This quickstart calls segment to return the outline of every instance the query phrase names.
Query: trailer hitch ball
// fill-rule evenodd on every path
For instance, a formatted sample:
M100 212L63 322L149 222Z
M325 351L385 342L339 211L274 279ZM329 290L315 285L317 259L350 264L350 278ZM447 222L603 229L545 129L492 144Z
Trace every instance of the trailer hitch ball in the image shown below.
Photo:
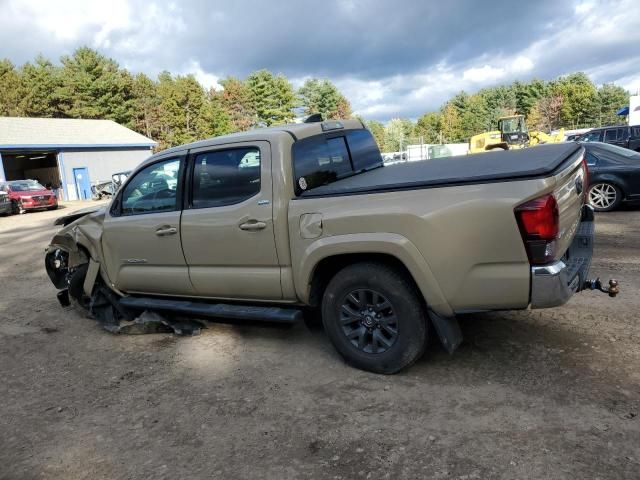
M603 287L599 277L594 280L589 280L585 281L584 286L585 289L596 290L606 293L612 298L616 297L619 292L619 288L618 281L614 279L610 279L608 283L608 287Z

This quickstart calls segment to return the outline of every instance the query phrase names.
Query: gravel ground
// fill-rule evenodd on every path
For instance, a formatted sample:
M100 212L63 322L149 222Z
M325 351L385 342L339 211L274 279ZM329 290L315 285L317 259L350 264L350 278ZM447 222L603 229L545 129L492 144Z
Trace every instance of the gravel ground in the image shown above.
M113 336L72 310L62 310L43 268L43 250L54 232L53 218L84 205L76 204L58 211L0 218L0 479L266 478L281 479L449 478L640 479L640 335L637 323L640 302L640 211L630 210L599 215L593 275L620 279L622 293L616 300L590 291L574 297L566 306L552 310L482 314L460 320L466 341L452 357L436 345L414 367L396 376L378 376L346 367L321 332L301 325L287 329L264 325L210 324L201 336L186 338L169 335Z

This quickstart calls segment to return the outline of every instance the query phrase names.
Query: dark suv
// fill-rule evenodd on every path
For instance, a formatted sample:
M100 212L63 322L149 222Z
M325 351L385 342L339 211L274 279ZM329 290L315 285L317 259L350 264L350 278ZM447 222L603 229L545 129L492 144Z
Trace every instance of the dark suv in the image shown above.
M581 142L602 142L630 149L636 151L640 151L640 125L634 126L621 126L613 126L596 128L588 131L574 140Z

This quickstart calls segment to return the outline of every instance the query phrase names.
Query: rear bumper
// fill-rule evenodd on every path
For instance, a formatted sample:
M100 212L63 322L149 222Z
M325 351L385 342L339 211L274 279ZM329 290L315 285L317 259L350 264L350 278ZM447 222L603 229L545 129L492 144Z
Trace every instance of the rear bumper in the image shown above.
M547 265L531 267L531 308L546 308L558 306L564 304L576 293L582 290L588 277L593 251L594 227L594 217L592 207L584 205L581 222L571 245L562 259Z

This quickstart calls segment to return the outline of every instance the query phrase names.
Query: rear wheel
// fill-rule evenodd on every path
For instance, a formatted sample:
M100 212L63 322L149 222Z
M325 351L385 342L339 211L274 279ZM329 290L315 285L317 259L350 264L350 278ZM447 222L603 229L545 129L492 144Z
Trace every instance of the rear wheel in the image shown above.
M413 285L402 272L383 264L367 263L359 263L347 267L337 273L329 283L323 297L322 306L322 316L325 330L334 346L349 364L361 369L377 373L392 374L414 363L423 354L427 339L427 323L423 306L420 298Z
M622 192L618 187L612 184L604 182L593 184L589 189L588 199L591 206L597 211L605 212L613 210L619 206L622 201Z

